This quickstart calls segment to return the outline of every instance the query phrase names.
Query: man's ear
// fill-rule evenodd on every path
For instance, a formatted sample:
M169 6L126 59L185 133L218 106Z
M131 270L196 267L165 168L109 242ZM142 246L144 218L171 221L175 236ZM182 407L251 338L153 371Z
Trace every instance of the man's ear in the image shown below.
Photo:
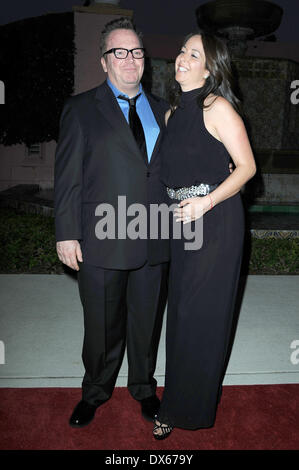
M101 57L101 64L103 69L105 73L107 73L107 69L106 62L104 58L105 57Z

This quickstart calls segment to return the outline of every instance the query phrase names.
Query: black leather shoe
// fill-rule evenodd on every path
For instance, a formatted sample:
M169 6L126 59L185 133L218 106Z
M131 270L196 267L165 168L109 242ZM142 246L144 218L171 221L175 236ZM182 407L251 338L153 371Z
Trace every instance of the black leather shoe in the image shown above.
M70 426L72 427L79 428L83 427L87 425L93 420L95 413L97 409L97 406L92 405L82 400L77 404L69 421Z
M149 421L153 421L153 420L157 414L160 406L160 401L156 395L153 395L153 396L140 400L141 405L141 409L142 415L145 419Z

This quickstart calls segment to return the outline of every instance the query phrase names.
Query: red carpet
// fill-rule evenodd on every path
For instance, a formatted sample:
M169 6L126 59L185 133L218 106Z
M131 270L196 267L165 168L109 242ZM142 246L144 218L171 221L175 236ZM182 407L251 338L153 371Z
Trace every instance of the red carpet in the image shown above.
M74 406L81 399L81 390L70 388L0 388L0 450L160 450L294 450L299 449L299 384L282 385L232 386L225 385L214 428L194 431L175 429L169 438L161 442L155 440L151 435L152 424L147 422L141 417L139 404L132 399L126 388L117 388L111 400L98 409L95 418L86 428L74 429L69 427L68 420ZM161 398L162 388L158 388L158 394Z

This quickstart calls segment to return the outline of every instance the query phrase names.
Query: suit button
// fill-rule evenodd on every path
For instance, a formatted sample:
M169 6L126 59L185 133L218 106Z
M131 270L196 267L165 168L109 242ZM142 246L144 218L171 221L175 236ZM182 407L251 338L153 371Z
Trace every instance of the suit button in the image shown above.
M150 172L147 172L146 175L148 178L150 176Z

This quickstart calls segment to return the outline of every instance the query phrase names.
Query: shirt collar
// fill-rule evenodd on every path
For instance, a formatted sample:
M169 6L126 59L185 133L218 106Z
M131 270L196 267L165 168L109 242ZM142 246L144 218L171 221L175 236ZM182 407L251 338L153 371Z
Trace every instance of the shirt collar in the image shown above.
M125 93L123 93L116 88L109 79L108 77L107 79L107 83L111 89L114 94L116 98L120 95L121 95L125 96L129 98ZM141 84L140 82L139 89L139 90L137 94L139 93L143 94L143 89Z

